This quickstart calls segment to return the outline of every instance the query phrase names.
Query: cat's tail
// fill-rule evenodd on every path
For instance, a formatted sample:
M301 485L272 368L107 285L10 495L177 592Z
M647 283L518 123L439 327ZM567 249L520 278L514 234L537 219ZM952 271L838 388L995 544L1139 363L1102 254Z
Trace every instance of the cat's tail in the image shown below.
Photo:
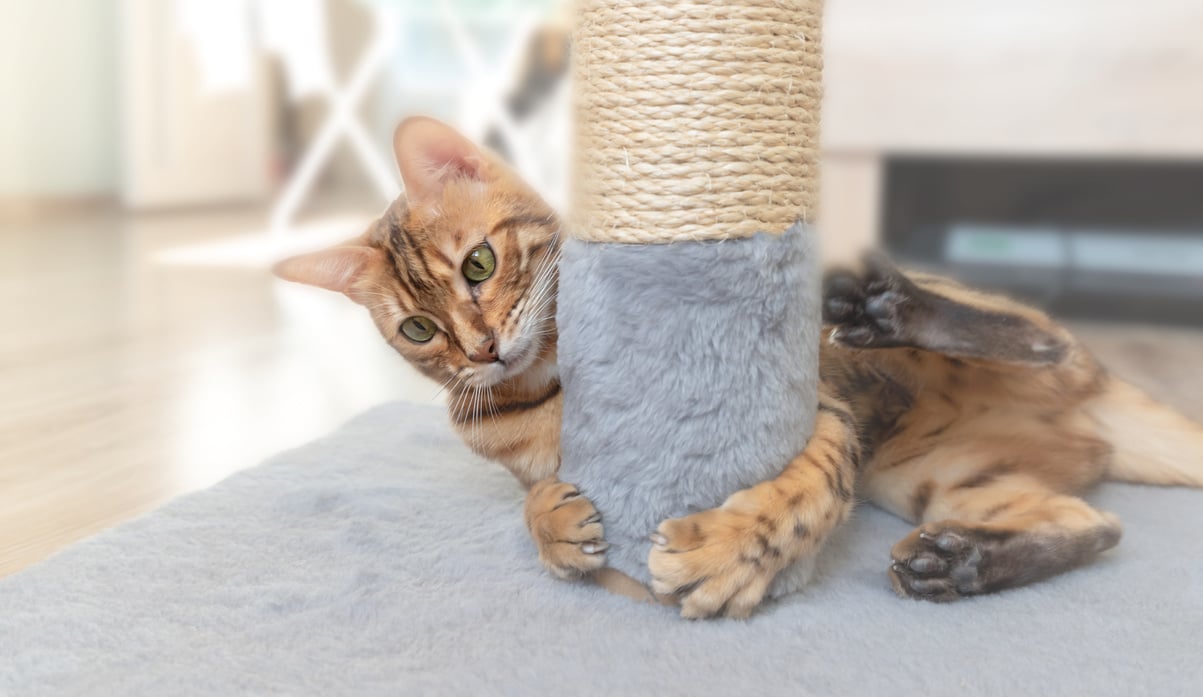
M1104 394L1087 404L1087 411L1101 426L1102 435L1110 441L1114 449L1113 463L1108 473L1110 479L1144 484L1189 486L1203 488L1203 427L1174 410L1155 401L1134 385L1112 378Z

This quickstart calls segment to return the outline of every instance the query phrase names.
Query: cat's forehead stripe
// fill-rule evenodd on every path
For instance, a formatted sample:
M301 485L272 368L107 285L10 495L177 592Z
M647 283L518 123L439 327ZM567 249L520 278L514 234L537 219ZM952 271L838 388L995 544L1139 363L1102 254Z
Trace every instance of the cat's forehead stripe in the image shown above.
M390 247L394 254L393 264L396 275L403 284L407 282L416 295L433 292L438 280L431 271L422 250L414 245L408 231L395 214L390 213L388 220L389 232L388 238ZM398 264L398 258L404 261L404 264Z
M402 302L402 306L415 307L418 305L418 298L411 288L400 276L396 271L395 266L393 268L393 276L397 286L398 292L398 296Z
M449 269L455 267L455 263L443 250L436 246L431 246L431 250L435 256L435 259L445 267Z

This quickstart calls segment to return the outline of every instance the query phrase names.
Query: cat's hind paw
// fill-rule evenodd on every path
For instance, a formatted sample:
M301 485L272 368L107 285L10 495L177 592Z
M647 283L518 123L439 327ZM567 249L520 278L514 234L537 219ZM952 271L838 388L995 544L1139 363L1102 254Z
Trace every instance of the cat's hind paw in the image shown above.
M824 323L835 326L829 336L829 341L854 348L879 348L903 346L912 343L907 330L906 312L914 297L914 284L881 254L874 254L866 257L862 274L842 269L830 272L824 280L822 312Z
M983 559L982 551L969 532L946 526L927 524L915 530L892 549L892 562L888 572L891 585L899 596L938 602L949 602L980 591L979 566Z

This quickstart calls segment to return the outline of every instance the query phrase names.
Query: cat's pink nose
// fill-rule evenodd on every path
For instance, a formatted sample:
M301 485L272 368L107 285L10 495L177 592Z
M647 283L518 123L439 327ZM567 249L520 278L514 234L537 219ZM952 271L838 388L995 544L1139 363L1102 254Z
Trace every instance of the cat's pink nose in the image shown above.
M476 350L468 356L471 361L481 363L488 363L497 362L499 358L496 347L496 342L494 338L490 336L483 340Z

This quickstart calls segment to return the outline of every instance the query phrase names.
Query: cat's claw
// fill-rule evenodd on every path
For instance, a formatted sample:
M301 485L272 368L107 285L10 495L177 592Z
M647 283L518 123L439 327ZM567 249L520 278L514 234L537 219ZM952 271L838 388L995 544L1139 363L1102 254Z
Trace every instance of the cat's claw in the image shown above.
M681 605L681 616L688 619L719 617L743 618L749 616L762 600L778 570L771 560L763 557L763 550L758 546L756 522L752 517L724 509L711 509L680 518L665 520L650 538L655 544L649 554L648 565L652 575L652 590L659 597L676 601Z
M601 516L592 503L573 485L551 478L535 484L528 493L525 508L525 516L530 533L537 547L540 561L554 576L565 579L578 578L605 566L605 554L609 546L605 541Z

